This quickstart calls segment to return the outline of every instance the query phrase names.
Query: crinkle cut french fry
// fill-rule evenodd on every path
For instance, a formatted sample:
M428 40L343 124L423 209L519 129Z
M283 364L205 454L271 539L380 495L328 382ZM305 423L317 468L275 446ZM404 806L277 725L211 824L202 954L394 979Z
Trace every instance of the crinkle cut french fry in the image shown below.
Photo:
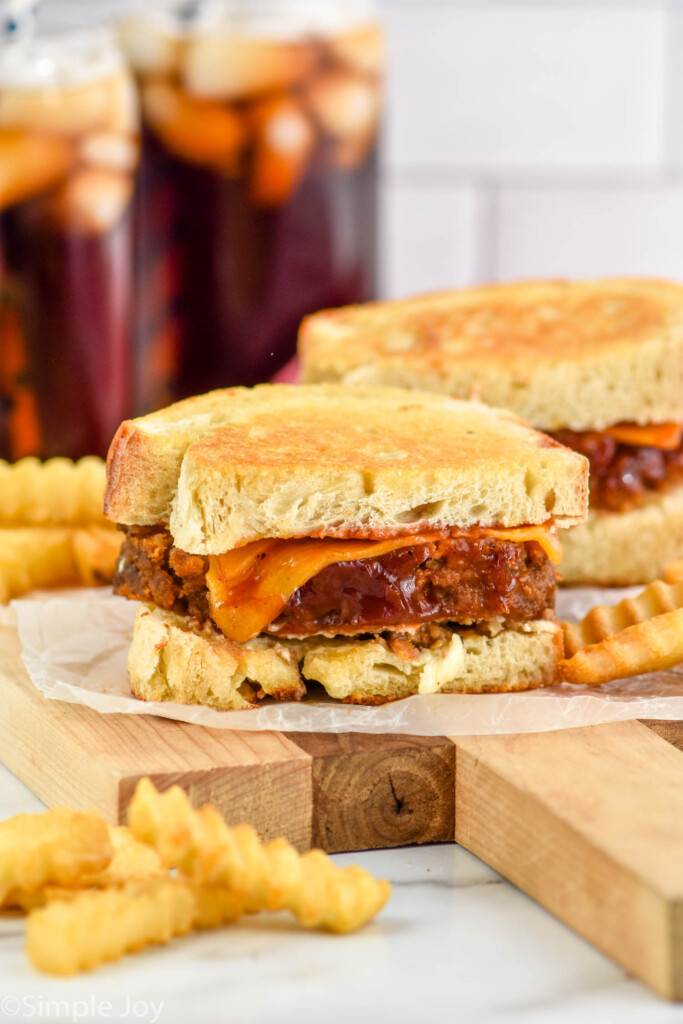
M36 458L25 458L11 464L0 459L0 526L106 524L106 520L102 512L102 506L106 475L104 461L93 456L86 457L75 463L65 458L55 458L42 462Z
M225 886L199 884L185 880L191 888L195 902L195 913L194 926L199 929L208 929L235 922L249 910L243 897Z
M112 582L124 536L118 531L105 527L92 526L88 528L78 528L73 530L72 541L74 560L80 581L85 586L96 586Z
M598 685L613 680L669 668L683 661L683 607L632 625L599 642L580 649L571 657L559 663L559 675L562 680L575 684Z
M26 953L35 967L50 974L67 975L91 969L152 944L168 943L173 937L186 934L194 929L218 927L236 921L244 912L243 901L233 892L221 887L197 885L186 879L162 878L130 883L118 888L85 891L69 901L54 902L29 914L26 935Z
M112 859L113 851L108 826L95 811L82 812L58 808L39 814L18 815L0 823L0 905L16 905L12 892L32 893L49 883L66 886L75 886L84 875L104 870Z
M0 602L5 602L35 589L74 586L78 585L93 586L112 581L123 537L118 531L102 527L77 528L49 527L0 528Z
M195 901L190 888L169 879L160 879L141 883L130 883L122 888L88 891L68 902L56 901L29 913L26 931L26 953L33 965L40 970L51 974L68 975L87 970L153 943L164 943L191 930L195 916Z
M322 851L317 850L301 855L282 838L263 845L254 829L247 825L229 828L216 810L208 804L195 812L183 791L176 786L162 794L158 793L149 779L141 779L129 807L129 824L137 836L156 847L168 867L176 867L197 883L225 885L242 897L249 911L290 909L304 926L325 928L335 931L350 931L360 927L377 914L387 901L390 891L388 882L376 879L357 865L339 869Z
M68 528L55 527L51 528L34 528L0 529L0 602L6 602L31 590L48 587L76 585L80 581L74 559L71 532Z
M109 832L113 853L111 860L103 870L84 877L78 884L82 886L96 886L102 888L134 881L141 881L156 877L165 877L168 873L162 860L157 851L137 838L127 826L109 826Z
M634 598L628 598L613 606L597 606L590 610L579 623L562 623L564 638L565 656L570 657L589 645L593 645L629 627L683 607L683 582L668 584L658 580L652 583Z
M668 564L665 568L664 573L664 581L668 584L674 584L683 582L683 559Z
M111 860L103 869L93 872L82 872L74 885L66 886L49 883L29 893L15 889L9 894L7 902L26 911L39 907L53 900L71 900L87 889L93 888L100 889L157 878L168 877L169 873L156 850L140 840L126 826L108 826L113 853Z
M13 819L0 826L0 868L5 837L5 852L25 854L32 836L49 834L52 841L39 847L49 868L33 873L28 887L25 868L20 875L24 905L29 909L26 936L26 954L38 970L66 976L93 968L151 944L165 943L194 929L216 927L237 921L243 914L263 909L291 909L305 926L347 931L360 926L381 909L389 894L388 882L378 881L358 867L336 868L322 851L316 850L301 856L283 838L264 845L249 825L230 830L214 807L193 811L185 794L176 787L161 795L148 779L141 780L130 807L132 832L125 828L108 828L96 814L61 811ZM74 826L83 818L90 818L113 844L97 865L80 863L79 872L74 872ZM66 845L70 879L55 872L53 859ZM17 895L17 875L9 877L9 890ZM184 873L172 878L168 873L171 866L180 866ZM140 843L153 843L143 850Z

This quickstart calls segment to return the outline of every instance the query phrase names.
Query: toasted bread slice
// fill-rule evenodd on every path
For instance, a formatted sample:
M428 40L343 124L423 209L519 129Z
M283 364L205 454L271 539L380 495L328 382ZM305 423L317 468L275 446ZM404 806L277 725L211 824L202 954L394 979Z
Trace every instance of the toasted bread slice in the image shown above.
M557 668L563 652L562 629L554 622L532 621L516 630L505 630L495 636L485 636L466 630L455 633L449 648L437 647L423 650L420 662L409 661L389 649L379 637L367 642L346 638L329 639L313 638L305 642L302 672L305 678L320 682L329 696L348 703L379 704L418 693L481 693L518 691L553 685L557 682Z
M222 637L192 631L188 620L171 612L165 612L152 606L139 605L128 660L128 667L132 693L144 700L203 704L222 710L240 710L250 707L265 695L285 700L298 700L306 691L299 672L295 651L270 637L257 638L244 644L236 644Z
M683 557L683 486L669 492L652 494L643 506L626 512L590 511L586 523L563 533L563 557L559 570L565 583L622 586L644 584L663 576L665 567L672 561Z
M381 385L420 388L483 401L512 411L539 429L601 429L621 421L651 423L682 419L683 407L683 285L643 279L608 279L578 282L548 281L495 285L421 296L401 301L372 303L316 313L303 321L298 339L304 382L337 381L356 386Z
M503 692L553 685L557 680L557 667L563 654L562 629L556 622L536 620L514 630L505 630L492 637L479 635L471 630L454 631L451 642L420 650L419 658L402 657L378 637L366 641L352 637L331 639L279 640L266 636L237 645L215 635L194 633L182 617L143 605L138 612L128 662L132 691L143 700L204 704L222 710L239 710L254 706L264 695L280 699L297 699L306 691L298 671L310 682L319 682L331 697L350 703L379 704L418 693Z
M110 448L105 512L119 523L144 525L167 520L176 546L193 554L217 554L260 538L396 533L409 534L428 528L481 525L513 526L542 523L552 517L565 526L585 519L588 465L584 458L535 431L509 413L439 395L392 389L350 389L337 385L301 387L263 385L257 388L216 392L122 425Z

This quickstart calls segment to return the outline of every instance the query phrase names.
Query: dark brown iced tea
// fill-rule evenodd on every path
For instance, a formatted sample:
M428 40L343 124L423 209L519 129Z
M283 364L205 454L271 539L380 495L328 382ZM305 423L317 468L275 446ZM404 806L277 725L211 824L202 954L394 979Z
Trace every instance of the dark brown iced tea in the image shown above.
M383 42L380 28L373 23L325 35L312 33L291 39L198 26L183 30L151 21L130 23L123 35L140 80L144 133L142 172L138 193L140 300L138 339L151 364L175 370L171 352L179 342L179 359L169 389L177 397L232 384L251 384L268 379L294 355L297 329L303 316L316 309L367 300L375 293L377 148L383 68ZM148 397L139 391L140 407Z
M119 423L132 411L131 394L133 251L132 194L138 156L136 100L131 80L115 54L94 62L92 69L78 68L79 53L66 61L63 76L39 85L29 80L16 81L0 67L0 457L14 460L26 455L80 457L87 454L104 455Z

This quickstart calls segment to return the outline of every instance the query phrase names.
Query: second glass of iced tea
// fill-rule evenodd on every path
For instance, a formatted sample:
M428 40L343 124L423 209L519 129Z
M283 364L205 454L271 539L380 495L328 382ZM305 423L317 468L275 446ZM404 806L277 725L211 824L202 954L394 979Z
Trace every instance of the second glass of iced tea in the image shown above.
M120 52L106 35L95 32L32 39L0 46L0 458L104 455L120 421L132 412L133 302L133 193L138 154L138 121L135 89Z
M142 170L138 193L138 340L141 370L138 393L140 407L150 404L149 382L159 382L166 367L174 398L232 384L251 384L268 379L293 357L298 323L311 310L371 299L375 293L377 142L382 101L383 39L379 24L359 15L345 16L343 2L196 4L189 21L166 13L135 18L122 26L123 43L139 79L144 131Z

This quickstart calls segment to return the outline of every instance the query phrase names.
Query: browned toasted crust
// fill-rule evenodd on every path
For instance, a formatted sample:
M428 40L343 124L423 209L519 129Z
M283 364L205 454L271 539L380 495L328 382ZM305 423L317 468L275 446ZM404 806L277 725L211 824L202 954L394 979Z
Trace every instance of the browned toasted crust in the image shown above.
M636 344L673 326L680 327L683 314L683 286L668 281L617 278L592 281L534 280L425 294L401 300L380 301L320 311L304 318L300 331L300 350L305 366L317 346L319 325L344 329L345 356L349 365L357 361L360 344L383 356L398 351L411 360L417 352L429 357L433 366L448 358L449 347L460 360L517 362L518 358L556 361L558 351L568 351L575 360L594 353L594 349ZM397 337L405 331L406 339Z
M146 518L139 522L161 522L167 520L183 456L189 445L231 417L231 397L237 402L249 390L241 388L231 388L189 398L146 416L122 422L112 441L107 458L107 478L104 500L104 511L108 518L117 522L133 522L128 517L131 508L137 507Z
M121 498L124 478L126 474L126 463L135 461L140 467L144 461L144 444L142 438L131 421L125 421L118 429L111 443L107 456L106 469L107 473L103 504L104 514L115 520L117 516L117 503Z
M586 514L587 461L538 432L510 413L440 395L385 388L351 389L338 385L291 386L263 385L254 389L233 389L198 397L189 411L186 403L122 425L110 450L106 508L108 516L129 526L168 522L177 547L192 553L216 554L261 537L319 536L330 532L401 533L428 526L519 525L544 522L552 516L560 523L580 522Z
M443 292L398 301L373 303L320 312L306 318L299 331L299 351L304 382L339 380L352 385L398 385L425 388L508 408L542 429L599 427L627 419L645 423L674 419L683 412L683 285L659 280L615 278L589 281L530 281Z

